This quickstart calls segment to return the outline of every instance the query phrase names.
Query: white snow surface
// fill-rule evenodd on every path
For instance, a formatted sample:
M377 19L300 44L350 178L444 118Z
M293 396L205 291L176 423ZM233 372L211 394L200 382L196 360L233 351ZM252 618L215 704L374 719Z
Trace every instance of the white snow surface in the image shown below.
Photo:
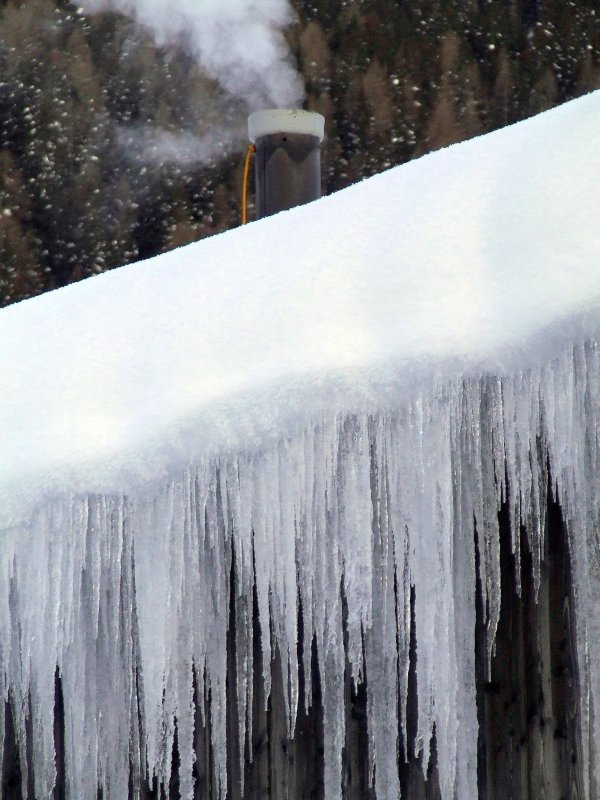
M569 532L576 596L585 780L599 778L591 755L600 745L600 716L589 711L600 699L600 638L597 524L600 517L600 157L600 91L509 128L435 153L315 203L5 309L0 314L0 537L0 688L16 700L18 729L23 732L30 692L37 736L33 754L37 792L47 797L55 779L52 712L55 664L60 666L65 697L67 771L71 797L92 800L98 781L110 798L127 797L129 762L144 761L162 780L168 776L176 716L180 749L182 798L192 798L192 668L213 697L211 724L218 781L226 787L225 648L232 558L235 564L237 679L241 743L247 734L252 706L252 597L256 587L267 689L275 645L281 654L291 731L298 702L297 613L301 601L305 631L317 640L324 707L326 798L340 798L345 658L355 678L368 673L369 748L378 800L399 797L397 758L407 694L411 586L415 594L419 741L425 769L435 728L442 799L477 798L477 720L474 681L475 571L474 516L490 654L499 614L499 552L497 510L502 499L509 501L515 556L519 553L519 519L526 527L538 581L549 464ZM344 648L340 584L346 597L348 645ZM138 710L135 671L144 679ZM137 714L143 717L143 741L137 740Z

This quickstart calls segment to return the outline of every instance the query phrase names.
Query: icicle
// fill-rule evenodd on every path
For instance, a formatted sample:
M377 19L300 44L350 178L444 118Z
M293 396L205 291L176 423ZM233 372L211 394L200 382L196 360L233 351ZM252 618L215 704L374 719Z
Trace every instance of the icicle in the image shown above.
M371 767L375 772L376 797L397 798L400 792L398 770L398 650L396 644L396 616L394 543L390 517L389 475L385 453L384 436L384 421L370 421L369 438L372 450L371 473L371 488L373 508L372 579L372 617L375 623L366 627L365 655L366 661L368 701L368 727L370 731L370 757Z
M489 664L500 613L500 563L498 511L507 502L518 582L522 546L531 550L535 587L539 587L549 474L567 526L573 576L586 800L600 779L595 757L600 743L600 565L600 348L592 342L569 347L547 364L508 375L438 381L406 393L391 410L317 415L263 446L205 457L146 496L57 496L32 514L28 525L2 532L0 571L0 739L3 732L4 701L10 699L21 763L25 765L27 716L35 733L32 752L36 794L48 797L55 781L54 734L55 671L58 667L65 708L65 762L69 797L93 800L100 785L109 797L127 796L130 767L136 783L146 771L168 784L175 730L179 741L181 797L190 800L194 791L194 726L203 721L211 737L216 784L223 799L227 789L227 703L236 703L240 777L252 743L254 680L253 627L259 625L265 700L270 696L272 654L281 654L287 734L293 736L303 672L306 709L312 701L312 646L316 644L324 711L325 790L328 800L341 798L345 673L358 681L366 676L370 768L378 800L397 800L400 791L397 763L417 746L427 769L435 731L441 800L477 797L477 722L474 642L477 576L483 597ZM412 593L414 597L418 731L416 743L406 741ZM235 695L227 698L228 637L235 642ZM303 648L299 648L298 613L302 614Z

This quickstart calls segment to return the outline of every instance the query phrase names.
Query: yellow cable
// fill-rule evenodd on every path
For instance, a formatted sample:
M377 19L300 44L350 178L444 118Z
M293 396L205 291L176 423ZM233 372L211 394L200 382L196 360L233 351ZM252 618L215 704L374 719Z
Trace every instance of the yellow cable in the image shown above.
M247 224L247 191L250 162L252 155L256 150L255 144L251 144L248 148L246 156L243 181L242 202L242 225Z

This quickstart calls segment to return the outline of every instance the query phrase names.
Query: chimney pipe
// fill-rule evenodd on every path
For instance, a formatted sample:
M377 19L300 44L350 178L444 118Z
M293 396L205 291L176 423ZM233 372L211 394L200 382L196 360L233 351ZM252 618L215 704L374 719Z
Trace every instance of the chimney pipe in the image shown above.
M256 112L249 116L248 123L249 140L256 145L255 167L256 189L256 212L257 219L321 198L321 167L320 146L324 136L324 117L317 113L300 110L288 110L276 109Z

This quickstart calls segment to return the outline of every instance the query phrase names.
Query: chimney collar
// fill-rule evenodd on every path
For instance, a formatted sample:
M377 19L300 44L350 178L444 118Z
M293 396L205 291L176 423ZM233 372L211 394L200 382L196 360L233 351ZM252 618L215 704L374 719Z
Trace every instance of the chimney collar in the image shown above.
M263 136L279 133L293 133L309 135L318 137L323 142L325 118L320 114L298 109L274 109L254 112L248 117L248 133L250 141L254 143Z

